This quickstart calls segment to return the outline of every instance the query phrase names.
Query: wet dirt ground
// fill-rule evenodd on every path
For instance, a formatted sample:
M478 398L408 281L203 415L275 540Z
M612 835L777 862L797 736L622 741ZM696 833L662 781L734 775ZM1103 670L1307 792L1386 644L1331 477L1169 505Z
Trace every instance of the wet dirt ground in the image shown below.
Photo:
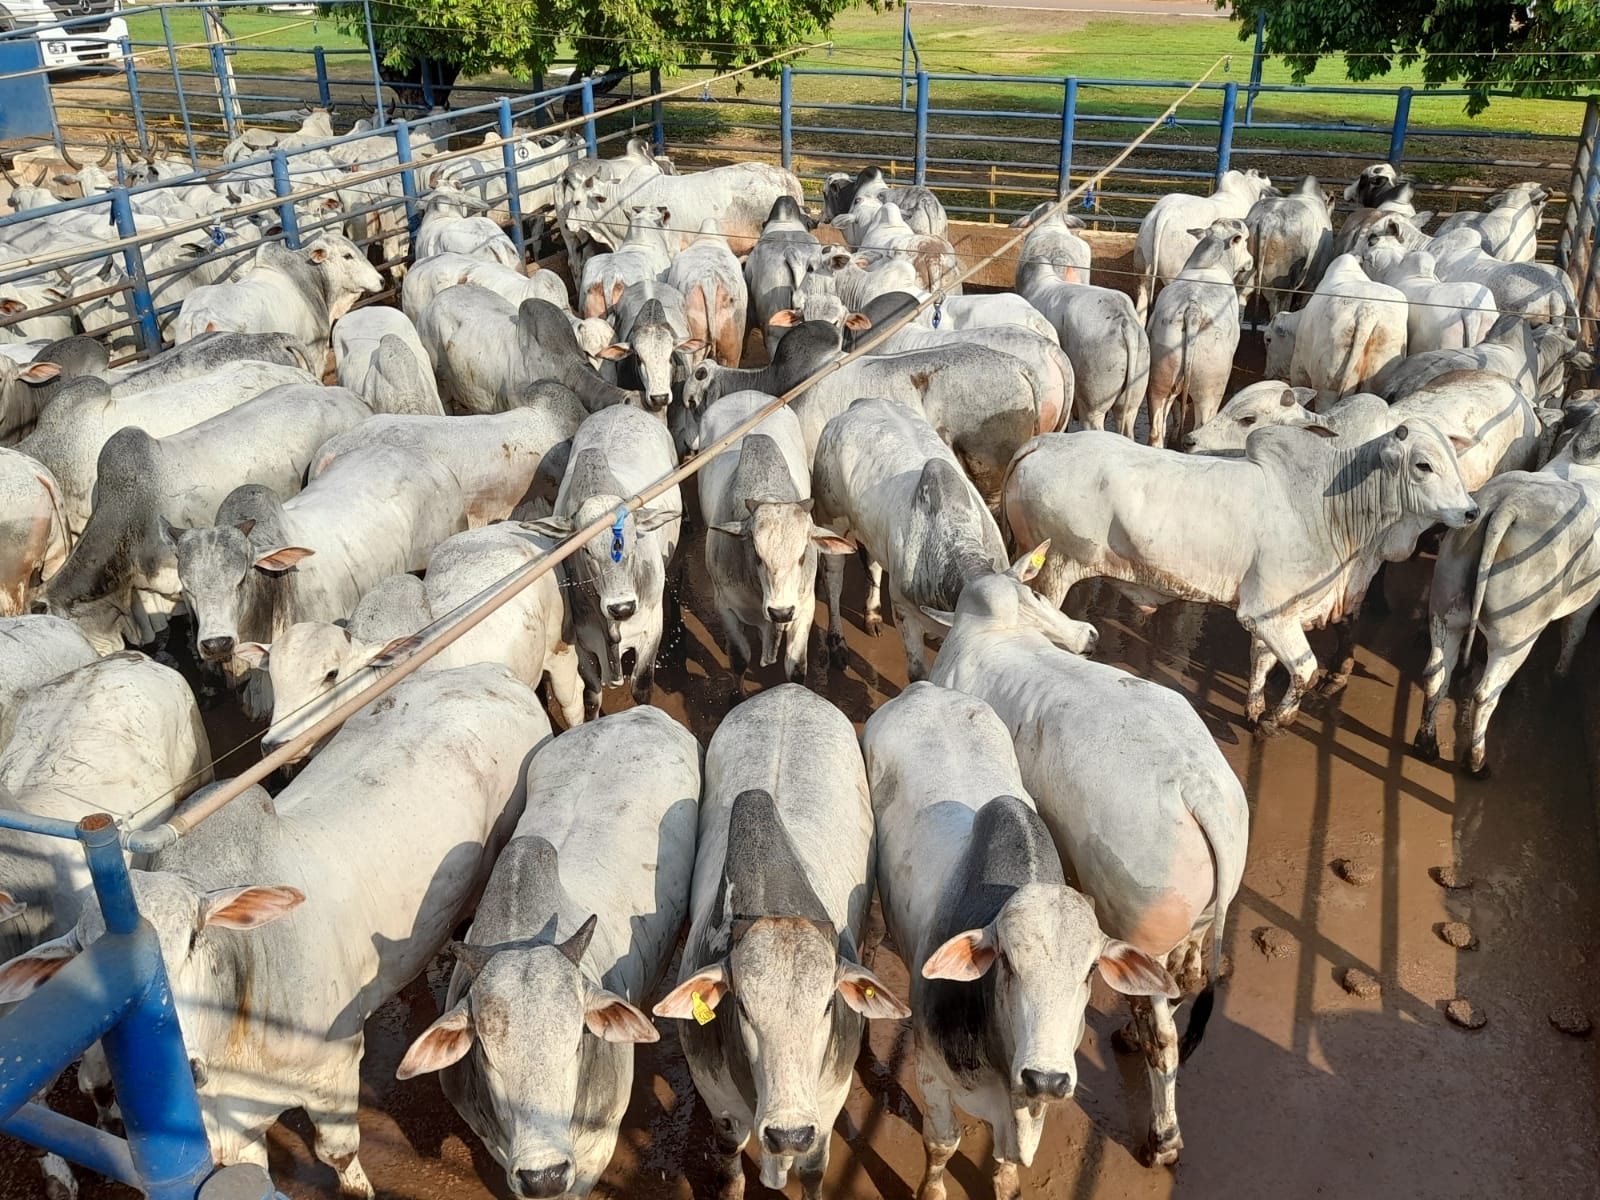
M1600 954L1600 862L1577 693L1550 681L1551 647L1541 647L1501 706L1491 737L1493 778L1480 782L1406 754L1420 704L1416 681L1426 649L1421 620L1408 615L1425 574L1420 562L1390 575L1391 617L1366 620L1357 671L1343 696L1313 706L1284 737L1257 742L1240 717L1247 642L1227 611L1176 604L1147 619L1113 597L1095 598L1089 612L1102 630L1101 657L1180 690L1194 704L1246 785L1254 812L1249 866L1225 936L1232 967L1202 1048L1180 1071L1179 1111L1186 1147L1176 1169L1144 1169L1132 1153L1144 1135L1148 1101L1143 1065L1110 1047L1126 1011L1101 985L1081 1052L1082 1093L1053 1114L1035 1163L1021 1174L1027 1195L1058 1199L1186 1197L1600 1197L1600 1051L1551 1027L1550 1012L1570 1004L1600 1017L1593 986ZM407 1043L437 1015L448 967L440 959L428 977L371 1019L363 1075L362 1160L380 1195L398 1200L468 1200L508 1196L501 1174L426 1077L396 1083L392 1073ZM843 1200L913 1200L924 1165L908 1032L875 1021L834 1139L825 1195ZM622 1200L711 1197L708 1127L672 1032L640 1052L634 1102L613 1163L597 1194ZM658 702L705 741L728 706L729 684L701 571L687 571L682 664L658 674ZM905 684L902 644L891 628L875 640L861 632L862 579L853 565L845 603L851 662L845 672L829 671L816 633L808 683L859 722ZM335 1195L334 1175L311 1158L309 1125L293 1113L270 1134L273 1178L294 1200ZM970 1120L949 1174L951 1198L991 1196L987 1131ZM0 1199L37 1196L39 1178L13 1142L0 1147ZM1459 996L1487 1013L1487 1026L1471 1033L1447 1022L1444 1005ZM235 714L220 708L207 715L217 751L235 745L242 728ZM886 943L872 965L903 994L906 972ZM1381 995L1359 1000L1340 985L1351 967L1376 979ZM1470 924L1477 948L1453 949L1436 931L1447 920ZM1474 886L1446 892L1429 873L1453 865ZM86 1182L84 1200L132 1196L128 1190ZM704 533L695 532L682 550L691 569L702 560ZM1355 862L1355 886L1330 868L1339 858ZM768 1193L747 1166L747 1196ZM85 1115L64 1086L59 1100Z

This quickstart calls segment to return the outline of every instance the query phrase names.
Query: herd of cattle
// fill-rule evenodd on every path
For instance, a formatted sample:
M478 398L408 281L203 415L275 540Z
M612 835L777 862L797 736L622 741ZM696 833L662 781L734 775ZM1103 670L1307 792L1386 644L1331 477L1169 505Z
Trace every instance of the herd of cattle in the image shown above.
M1179 599L1229 606L1252 637L1248 714L1267 733L1291 723L1317 669L1305 631L1337 623L1336 687L1352 667L1354 622L1376 573L1440 525L1420 752L1435 753L1438 701L1475 630L1489 645L1467 756L1482 770L1489 713L1545 623L1567 618L1564 669L1600 596L1600 416L1565 391L1579 318L1564 278L1532 260L1545 193L1529 184L1427 236L1404 180L1372 167L1345 194L1356 206L1337 235L1315 179L1282 196L1259 174L1230 172L1212 197L1163 197L1138 234L1138 298L1095 284L1079 223L1048 208L1028 220L1013 295L961 295L944 209L926 188L890 188L878 170L828 179L822 213L845 245L820 243L793 174L753 162L682 176L636 141L617 159L571 158L548 188L572 277L528 267L458 172L435 175L396 307L353 307L385 282L353 240L327 230L296 252L262 241L236 273L191 282L169 327L177 344L141 364L113 369L88 311L10 323L0 353L0 794L9 808L71 819L99 810L148 830L212 786L212 756L189 683L149 651L181 629L280 748L561 540L604 519L607 528L323 742L275 796L255 787L133 873L141 911L158 931L216 1158L265 1162L265 1130L299 1106L346 1194L373 1195L356 1150L363 1021L447 947L455 962L444 1013L408 1048L399 1075L432 1073L521 1197L585 1196L606 1168L631 1091L634 1044L658 1039L647 1005L685 935L678 981L652 1011L675 1022L714 1130L724 1195L739 1196L749 1141L770 1188L795 1173L816 1198L866 1019L912 1019L928 1161L921 1197L938 1200L965 1110L994 1129L996 1196L1016 1197L1051 1105L1070 1098L1093 975L1128 997L1151 1088L1147 1162L1177 1160L1176 1070L1206 1029L1227 911L1243 875L1249 823L1244 791L1191 705L1180 694L1089 658L1097 631L1061 611L1072 584L1100 577L1147 607ZM874 335L881 338L703 464L697 483L709 577L738 700L705 746L649 702L683 567L686 507L677 486L631 512L627 500ZM77 847L0 831L0 1004L23 1000L104 931ZM881 629L883 574L913 683L856 731L839 709L803 685L821 567L833 666L846 665L840 595L851 554L867 560L866 628ZM1265 303L1270 375L1223 403L1248 304ZM873 891L913 983L899 998L862 963ZM116 1103L103 1058L91 1050L78 1077L109 1121ZM781 660L787 682L744 699L749 668ZM626 685L640 706L600 717L603 695ZM29 252L27 221L0 227L0 246ZM1274 661L1290 682L1269 716L1264 689ZM50 1194L72 1195L71 1172L45 1158ZM743 367L746 333L760 333L768 364Z

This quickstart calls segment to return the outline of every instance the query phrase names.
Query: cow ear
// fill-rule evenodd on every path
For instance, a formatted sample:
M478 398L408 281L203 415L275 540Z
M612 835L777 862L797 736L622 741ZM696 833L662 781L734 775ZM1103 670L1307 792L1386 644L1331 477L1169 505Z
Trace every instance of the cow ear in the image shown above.
M896 1020L911 1016L909 1007L885 987L875 975L864 967L848 962L840 962L836 978L836 988L840 995L853 1010L868 1018Z
M586 1026L591 1033L605 1041L616 1043L652 1043L659 1040L660 1033L643 1012L623 998L611 992L592 988L586 996L584 1019Z
M313 555L314 551L305 547L285 546L271 549L256 558L254 565L257 569L273 574L285 572L292 569L302 560Z
M1011 565L1006 574L1017 582L1026 584L1032 581L1045 564L1051 540L1047 539L1026 554L1020 557Z
M246 518L234 524L238 532L247 537L250 535L257 523L255 518Z
M782 328L789 328L800 323L802 319L801 314L793 308L779 311L770 318L769 325Z
M841 270L850 265L853 259L853 255L846 251L837 251L828 255L825 261L834 271Z
M1128 943L1109 938L1097 963L1102 976L1113 989L1125 995L1150 996L1162 995L1169 999L1176 999L1180 994L1180 989L1168 971L1150 955Z
M419 633L395 638L382 646L370 661L369 665L376 667L390 667L407 657L422 644L423 639ZM353 636L346 630L347 640L353 641Z
M1335 431L1321 424L1308 424L1299 427L1302 429L1319 437L1326 438L1335 438L1338 436Z
M615 361L625 358L631 351L631 347L625 344L615 343L604 348L596 356L602 359Z
M321 264L325 262L327 258L327 253L326 248L320 245L310 250L308 256L308 260L315 264Z
M418 1075L438 1071L459 1061L469 1050L475 1037L472 1019L465 1000L432 1023L411 1045L396 1070L396 1079L406 1080Z
M305 901L305 894L292 886L252 886L215 890L202 894L199 924L201 928L214 927L235 930L252 930L266 925L286 915Z
M1454 451L1458 456L1464 453L1471 448L1474 444L1473 440L1461 437L1457 435L1449 435L1448 439Z
M1284 407L1294 407L1298 402L1298 397L1293 389L1286 388L1281 395L1279 403Z
M991 927L966 930L952 937L934 951L922 966L921 973L926 980L974 981L986 974L992 966L997 956L997 949Z
M845 328L858 332L866 331L873 327L872 320L862 313L850 313L843 322Z
M6 921L22 914L28 906L25 902L18 901L8 892L0 891L0 922Z
M562 539L570 535L574 531L570 519L557 517L547 517L525 523L533 533L552 538Z
M180 539L185 531L183 528L174 525L162 515L159 519L159 526L161 537L166 544L175 550Z
M680 513L667 509L640 508L634 512L634 521L637 528L642 531L648 532L661 527L672 521L679 519Z
M57 938L44 942L0 965L0 1004L10 1004L25 999L51 978L82 950L75 929Z
M737 522L724 522L710 525L709 529L729 536L742 538L747 534L742 524Z
M30 384L41 384L57 378L62 373L59 365L52 363L35 363L19 372L19 378Z
M811 537L814 544L824 553L836 555L846 555L854 553L857 548L851 541L829 530L813 526Z
M1186 231L1188 235L1198 241L1204 240L1209 232L1207 229L1203 229L1191 228Z
M703 1012L697 1015L697 1009L714 1010L730 989L724 964L719 961L699 969L694 976L681 984L655 1005L652 1011L655 1016L676 1019L695 1019L702 1024L709 1023Z
M948 631L952 629L956 617L955 613L947 610L939 610L928 605L919 606L923 616L943 630Z
M234 656L249 666L256 669L268 669L270 662L270 646L257 642L242 642L235 645Z

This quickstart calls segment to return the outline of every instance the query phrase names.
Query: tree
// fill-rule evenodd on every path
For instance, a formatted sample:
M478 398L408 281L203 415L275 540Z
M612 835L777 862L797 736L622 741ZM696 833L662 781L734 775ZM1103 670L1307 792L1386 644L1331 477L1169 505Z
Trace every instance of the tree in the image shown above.
M669 75L682 65L707 61L720 67L745 64L821 36L838 13L861 0L405 0L374 0L371 6L375 40L386 76L415 80L423 58L467 77L501 69L522 80L540 79L559 55L575 57L578 78L603 68L661 69ZM363 10L341 5L336 14L344 29L365 37ZM876 10L880 0L867 0Z
M1600 4L1593 0L1539 0L1517 5L1496 0L1217 0L1218 8L1230 5L1241 23L1240 40L1252 38L1259 12L1266 15L1264 50L1285 59L1296 83L1303 83L1323 56L1343 53L1349 79L1362 81L1385 75L1396 66L1420 64L1427 87L1454 84L1470 91L1465 111L1474 116L1488 106L1490 89L1502 89L1526 97L1568 96L1593 91L1600 85Z

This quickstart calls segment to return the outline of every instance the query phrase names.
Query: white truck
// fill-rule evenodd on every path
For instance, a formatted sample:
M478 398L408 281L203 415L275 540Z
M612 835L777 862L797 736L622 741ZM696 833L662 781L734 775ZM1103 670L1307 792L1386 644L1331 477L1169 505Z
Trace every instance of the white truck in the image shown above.
M27 30L35 36L40 44L43 65L50 70L79 68L122 62L122 40L128 36L127 25L120 15L121 0L0 0L0 33L16 30Z

